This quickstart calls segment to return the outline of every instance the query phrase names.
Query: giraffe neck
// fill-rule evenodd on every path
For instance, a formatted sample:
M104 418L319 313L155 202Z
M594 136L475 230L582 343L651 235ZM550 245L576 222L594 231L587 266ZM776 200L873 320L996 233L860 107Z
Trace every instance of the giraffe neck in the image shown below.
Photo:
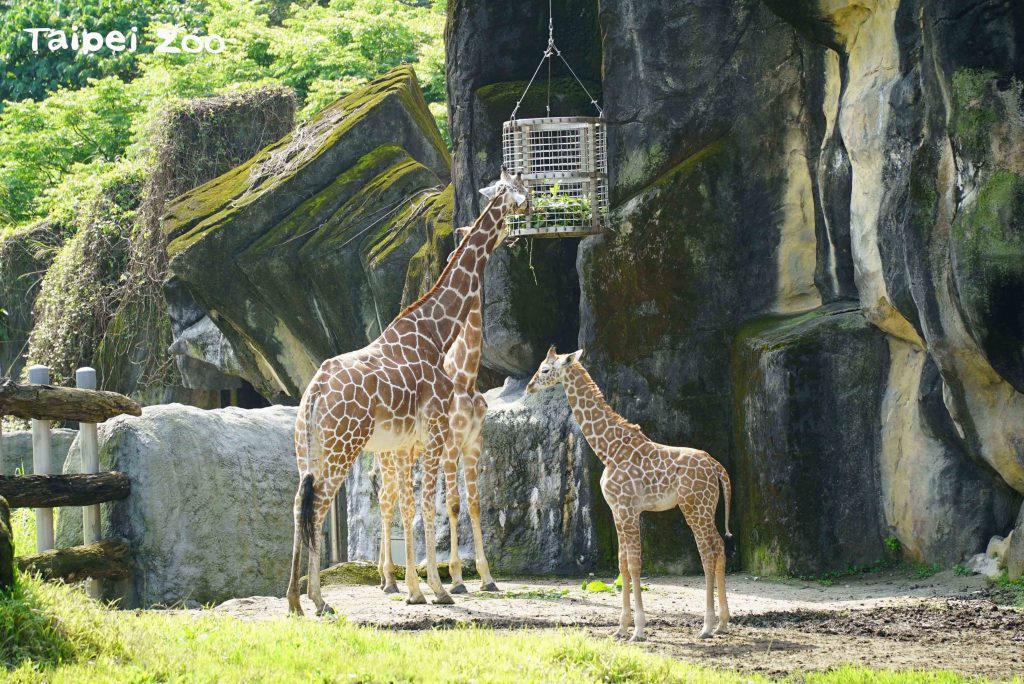
M609 406L600 390L586 369L578 362L574 362L567 371L568 376L563 383L568 400L574 416L588 442L602 463L607 466L615 451L607 448L612 438L622 437L621 430L639 431L638 427L629 423Z
M482 299L481 294L478 290L471 300L471 306L461 331L449 352L445 361L445 369L452 379L456 391L471 393L476 390L476 385L482 353Z
M411 322L420 332L429 336L443 353L447 353L459 335L481 289L484 270L488 259L500 242L499 238L504 232L504 196L500 194L494 197L474 224L468 236L460 245L431 290L419 300L402 312L392 325L398 325L402 322Z

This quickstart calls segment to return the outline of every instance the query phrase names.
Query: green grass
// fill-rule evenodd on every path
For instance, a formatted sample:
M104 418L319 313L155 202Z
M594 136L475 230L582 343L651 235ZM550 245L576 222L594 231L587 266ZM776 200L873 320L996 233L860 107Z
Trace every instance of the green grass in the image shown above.
M392 632L349 625L346 621L280 618L248 622L208 612L111 611L87 599L78 588L46 584L22 576L13 597L0 597L0 667L7 667L5 681L66 683L107 682L415 682L425 681L486 682L688 682L701 683L766 682L764 677L711 669L650 654L639 647L592 636L577 630L495 630L484 628L435 629L416 632ZM964 680L954 674L921 672L897 673L859 668L842 668L826 673L798 675L790 681L838 684L857 682L942 683Z
M991 585L1002 595L1003 602L1018 607L1024 608L1024 576L1013 581L1009 580L1007 572L1004 570L1000 575L990 581Z

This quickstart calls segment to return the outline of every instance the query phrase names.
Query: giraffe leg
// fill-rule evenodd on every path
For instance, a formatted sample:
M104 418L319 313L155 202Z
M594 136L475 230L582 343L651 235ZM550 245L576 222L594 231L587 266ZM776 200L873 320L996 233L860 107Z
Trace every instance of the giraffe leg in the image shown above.
M424 459L422 495L422 514L424 526L427 574L427 581L435 595L434 604L451 604L455 602L444 588L437 569L436 550L436 490L441 460L454 449L451 432L447 421L438 419L432 431Z
M644 631L646 622L641 593L641 541L639 521L623 523L628 571L632 587L633 599L635 606L635 612L633 618L634 630L630 640L635 642L644 641L646 637ZM622 590L624 596L628 595L630 590L626 585L624 580Z
M417 572L415 558L414 533L414 519L416 511L413 484L412 468L415 461L415 454L411 452L404 454L405 458L399 465L399 501L404 533L404 538L406 553L406 568L405 579L407 587L407 594L406 603L411 605L424 604L426 600L421 589Z
M621 592L622 606L619 628L612 636L623 639L627 637L633 621L630 600L631 577L629 570L627 549L623 526L619 521L615 519L615 523L619 553L619 567L622 584Z
M324 536L322 527L324 515L317 515L317 525L314 543L309 551L308 579L307 594L314 604L318 616L335 613L334 609L324 601L321 591L320 576L320 562Z
M397 455L392 453L378 455L381 475L381 488L378 495L381 517L381 529L379 563L380 585L385 594L398 593L398 588L394 576L395 566L392 559L391 542L391 532L395 508L398 500L398 484L396 480L396 463Z
M721 546L722 543L715 529L713 516L702 514L694 510L688 510L681 504L687 522L693 532L700 555L705 576L706 590L706 605L705 616L702 630L699 636L703 639L711 638L717 623L715 614L714 597L717 555L714 541L716 537ZM724 546L721 550L724 556Z
M722 553L718 555L716 563L716 576L718 591L719 613L719 621L715 633L717 634L727 632L730 615L727 600L725 584L726 562L726 555L724 551L724 540L722 546Z
M459 552L458 527L460 508L460 495L458 490L457 473L457 459L445 460L443 464L443 469L445 477L445 486L446 502L450 531L450 544L449 571L451 579L451 594L457 594L468 593L463 581L461 560ZM457 450L453 455L457 457Z
M474 537L475 563L477 573L481 579L481 591L494 592L499 591L490 572L489 565L486 559L483 541L480 514L481 516L479 491L477 480L478 473L477 466L481 448L479 437L464 453L463 458L470 518Z
M294 518L294 531L292 559L287 595L290 613L301 617L303 613L300 602L299 577L301 570L302 537L300 516L301 498L301 483L300 488L296 495L293 514Z

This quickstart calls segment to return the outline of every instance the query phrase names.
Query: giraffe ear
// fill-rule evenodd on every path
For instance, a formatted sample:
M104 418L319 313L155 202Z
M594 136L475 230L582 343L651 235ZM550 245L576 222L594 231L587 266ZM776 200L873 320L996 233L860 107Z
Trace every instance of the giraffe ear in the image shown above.
M547 353L546 359L549 360L557 356L556 348L555 345L551 345Z
M489 200L493 198L497 190L496 186L488 186L480 189L480 193L485 199Z
M572 354L568 355L567 362L572 363L579 362L583 352L583 350L576 350L578 351L572 353Z

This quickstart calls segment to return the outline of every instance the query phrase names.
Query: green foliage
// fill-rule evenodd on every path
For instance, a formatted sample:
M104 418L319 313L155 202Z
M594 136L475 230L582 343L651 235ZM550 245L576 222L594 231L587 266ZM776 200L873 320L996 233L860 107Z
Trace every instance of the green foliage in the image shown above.
M51 382L62 384L72 379L76 368L91 363L92 355L116 308L115 294L124 269L142 191L143 177L138 167L120 163L95 180L97 195L86 202L69 202L67 206L61 205L54 212L75 224L75 237L64 246L45 275L34 309L35 327L30 341L29 358L32 363L44 362L51 367Z
M892 556L899 556L902 552L902 545L898 538L894 536L889 536L884 541L885 548Z
M914 562L909 564L908 569L913 575L919 579L925 579L934 575L941 571L942 567L936 563Z
M108 613L86 597L82 591L61 585L46 584L31 576L19 575L14 590L9 596L0 596L0 669L10 669L25 664L28 671L39 668L56 666L80 658L88 659L103 653L115 658L123 650L116 624L108 618Z
M1004 570L996 577L989 582L1002 596L1003 602L1017 607L1024 608L1024 576L1014 580L1009 580L1007 571Z
M248 0L197 0L170 5L152 0L136 3L125 0L74 0L71 6L131 17L144 33L139 45L159 45L154 31L164 21L177 22L202 33L222 36L226 48L219 54L156 54L141 50L123 65L106 51L90 56L106 66L100 70L86 68L88 60L74 60L75 74L46 86L48 98L7 104L0 114L0 227L48 214L54 199L46 199L47 191L66 186L69 176L89 177L120 158L145 161L151 153L150 133L172 101L243 90L275 82L293 88L300 99L300 118L308 119L323 107L398 64L413 63L428 102L442 102L445 96L443 51L444 3L396 2L385 0L333 0L327 3L252 2ZM0 38L8 39L38 13L48 17L54 6L50 0L0 0L18 11L17 19L0 12ZM27 96L37 76L9 70L1 82ZM32 58L28 63L34 69L46 69L50 61ZM103 27L117 28L118 23L104 21ZM202 24L194 17L202 7ZM88 25L101 26L99 18Z
M959 577L972 575L972 573L970 569L962 564L956 564L953 568L954 575Z
M0 61L3 71L0 81L0 100L40 99L59 88L81 88L91 79L99 79L111 76L127 79L137 75L139 55L153 49L154 44L141 41L142 32L152 23L161 22L201 29L202 1L164 2L160 0L63 0L59 3L37 0L0 0ZM51 28L65 31L69 42L73 25L104 34L117 30L128 36L134 26L140 31L139 51L114 53L105 50L87 55L70 50L48 51L46 33L39 34L39 54L32 53L32 36L23 30L27 28Z

